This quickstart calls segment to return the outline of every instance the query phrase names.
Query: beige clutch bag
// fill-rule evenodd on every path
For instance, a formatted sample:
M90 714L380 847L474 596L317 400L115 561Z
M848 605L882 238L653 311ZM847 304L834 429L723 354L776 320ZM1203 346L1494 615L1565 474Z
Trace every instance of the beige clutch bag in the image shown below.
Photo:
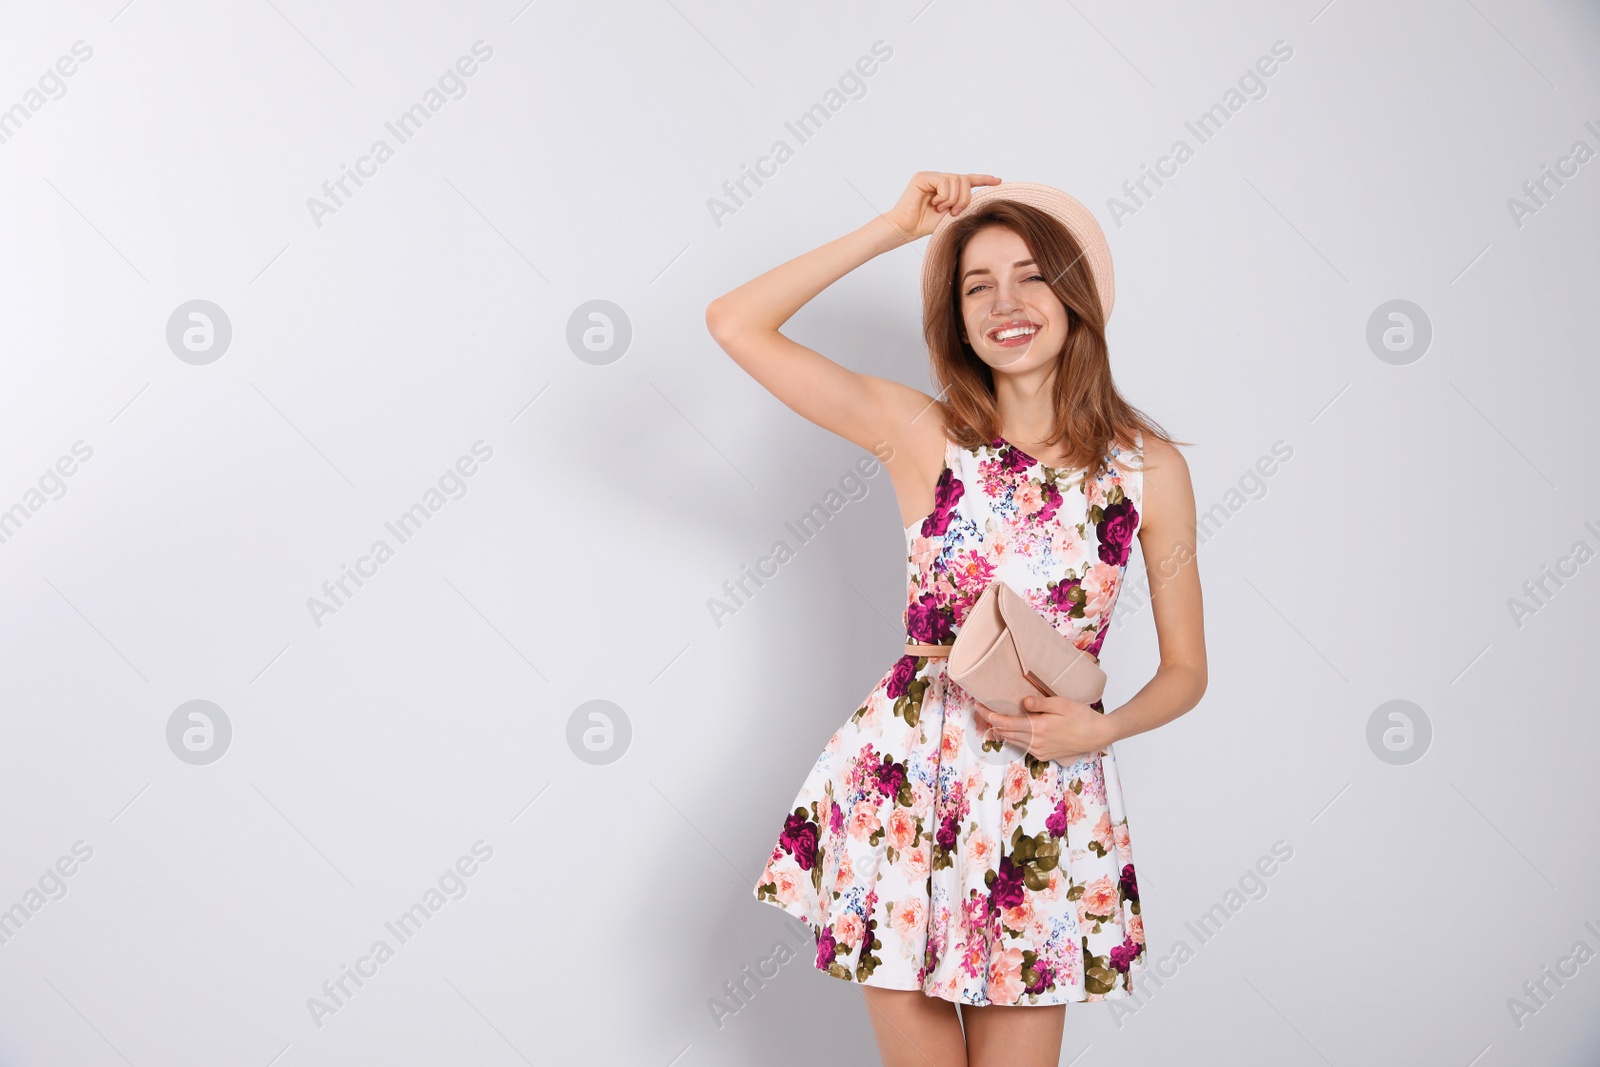
M981 703L1007 716L1025 714L1020 701L1029 694L1055 695L1090 705L1102 697L1107 678L1096 657L1078 648L1009 586L996 579L984 590L968 614L949 653L948 676Z

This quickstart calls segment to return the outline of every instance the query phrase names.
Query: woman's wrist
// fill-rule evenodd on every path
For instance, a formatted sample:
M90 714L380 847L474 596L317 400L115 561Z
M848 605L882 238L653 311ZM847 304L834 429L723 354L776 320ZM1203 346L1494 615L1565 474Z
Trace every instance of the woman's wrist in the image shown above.
M1125 719L1116 713L1121 709L1116 709L1101 716L1104 730L1104 739L1101 745L1102 748L1122 739L1126 736L1121 728L1126 725Z
M866 223L862 228L870 232L880 252L890 251L911 242L914 238L894 221L888 213L880 213Z

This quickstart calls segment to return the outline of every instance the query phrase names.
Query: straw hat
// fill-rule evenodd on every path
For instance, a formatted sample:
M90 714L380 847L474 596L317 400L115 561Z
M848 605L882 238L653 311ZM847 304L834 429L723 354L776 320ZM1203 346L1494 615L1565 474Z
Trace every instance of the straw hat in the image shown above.
M947 263L952 223L972 214L986 203L998 199L1017 201L1043 210L1061 222L1079 245L1094 277L1105 319L1109 320L1114 298L1113 272L1110 251L1101 227L1091 212L1079 201L1061 190L1043 184L1027 182L1003 182L997 185L972 187L968 205L959 216L943 215L932 232L923 260L921 279L924 308L947 299L953 263Z

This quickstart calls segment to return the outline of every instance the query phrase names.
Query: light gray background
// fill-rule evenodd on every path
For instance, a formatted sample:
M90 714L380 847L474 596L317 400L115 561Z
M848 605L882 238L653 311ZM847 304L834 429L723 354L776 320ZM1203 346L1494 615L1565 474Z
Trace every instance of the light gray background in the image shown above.
M114 1L6 6L0 17L0 109L17 104L80 39L94 52L0 147L0 509L15 506L80 439L93 454L0 545L1 901L15 923L0 951L0 1064L869 1064L877 1061L859 991L811 970L806 932L751 890L812 759L899 651L904 568L898 509L882 472L736 614L714 625L707 603L866 455L791 413L725 358L703 328L710 298L887 210L917 169L983 171L1072 190L1106 226L1118 272L1111 354L1124 393L1184 442L1200 509L1223 508L1201 552L1212 682L1200 706L1168 727L1119 744L1152 956L1194 952L1135 1013L1069 1008L1064 1064L1593 1064L1600 1055L1600 961L1589 961L1519 1026L1507 1002L1600 929L1593 641L1600 563L1587 563L1519 626L1507 603L1581 541L1600 549L1600 482L1594 467L1600 159L1589 162L1519 227L1506 202L1600 126L1600 16L1594 3L1485 0L1190 5L905 3L770 7L682 0L578 5ZM929 387L916 301L922 241L866 264L792 319L790 335L853 368ZM1114 224L1110 201L1281 39L1294 56L1134 215ZM320 227L306 205L480 39L494 55ZM481 439L493 456L321 627L306 605ZM481 839L494 854L320 1027L307 1005ZM1158 660L1149 613L1127 598L1108 644L1112 707L1147 681ZM1420 361L1391 366L1367 346L1368 316L1394 298L1424 308L1434 339ZM1368 718L1389 699L1414 701L1434 730L1423 759L1394 767L1368 748ZM168 317L194 298L221 306L234 334L221 359L192 366L167 346ZM167 746L168 719L188 700L214 701L233 729L221 759L191 766ZM617 304L633 333L620 359L594 366L568 345L572 314L593 299ZM803 145L784 125L820 101L879 39L893 54ZM1279 841L1294 855L1203 944L1189 930ZM707 203L781 138L795 154L719 225ZM614 703L613 763L585 762L573 715L595 699ZM724 991L783 941L803 949L740 1000ZM92 850L54 899L28 896L79 840ZM1294 452L1268 479L1250 473L1278 440Z

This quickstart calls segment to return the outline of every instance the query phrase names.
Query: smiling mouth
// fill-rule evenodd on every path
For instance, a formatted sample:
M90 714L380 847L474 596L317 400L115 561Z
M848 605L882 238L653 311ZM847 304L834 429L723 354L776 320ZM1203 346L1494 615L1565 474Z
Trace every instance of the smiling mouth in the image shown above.
M1027 343L1037 333L1040 328L1037 324L1030 322L1014 322L1002 326L990 331L988 335L991 340L997 344L1009 347Z

